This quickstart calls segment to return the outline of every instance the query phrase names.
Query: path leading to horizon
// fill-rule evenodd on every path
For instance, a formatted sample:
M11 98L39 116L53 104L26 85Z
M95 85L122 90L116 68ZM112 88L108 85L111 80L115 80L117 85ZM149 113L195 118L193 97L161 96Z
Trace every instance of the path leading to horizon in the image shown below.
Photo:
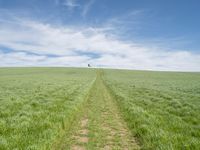
M104 83L103 84L102 75L98 71L96 80L89 94L86 105L83 110L76 122L70 129L70 134L64 135L61 141L56 147L55 149L59 149L63 150L67 149L76 150L93 150L97 149L104 150L110 150L114 149L123 150L136 150L140 149L136 141L130 132L126 125L126 124L121 116L115 101L110 94L107 89Z

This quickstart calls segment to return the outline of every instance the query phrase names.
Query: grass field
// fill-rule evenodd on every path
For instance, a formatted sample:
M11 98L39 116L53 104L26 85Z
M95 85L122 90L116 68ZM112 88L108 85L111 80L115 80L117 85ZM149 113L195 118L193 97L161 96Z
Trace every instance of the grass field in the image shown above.
M85 69L76 69L54 68L13 68L5 69L1 68L0 71L0 149L2 150L11 149L9 150L18 149L50 149L54 140L58 137L61 132L61 129L68 127L74 115L82 104L84 99L94 80L96 75L94 71Z
M0 149L4 150L21 149L39 150L48 149L116 149L175 149L200 149L200 73L183 73L161 72L136 71L120 70L106 70L67 68L0 68Z
M105 81L115 97L124 115L124 117L128 123L131 130L139 139L143 149L191 149L200 149L200 73L183 73L161 72L135 71L115 70L105 70Z

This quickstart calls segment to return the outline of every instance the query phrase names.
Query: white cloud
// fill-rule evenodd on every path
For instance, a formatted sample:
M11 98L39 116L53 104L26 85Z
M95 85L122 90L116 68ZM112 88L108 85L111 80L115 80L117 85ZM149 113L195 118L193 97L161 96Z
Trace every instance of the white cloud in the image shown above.
M15 50L6 54L0 47L0 66L85 66L90 63L94 66L98 66L118 68L138 69L153 70L163 70L186 71L200 71L200 54L195 54L191 52L184 50L167 51L163 48L159 47L149 47L145 45L139 45L138 43L128 42L121 40L105 30L101 28L93 28L89 27L83 28L75 28L64 26L59 27L32 21L17 20L15 24L0 23L0 45ZM48 55L57 55L52 57ZM92 57L96 55L98 57Z
M10 53L0 53L0 58L1 62L0 63L0 67L11 66L69 66L84 67L87 65L84 63L90 59L86 56L66 56L50 57L43 55L41 56L32 54L28 54L24 52L12 52Z
M69 10L73 10L75 8L81 6L75 1L77 0L64 0L64 2L62 4L68 8Z
M92 5L94 4L95 0L90 0L84 5L83 10L81 15L84 17L85 17L91 8Z

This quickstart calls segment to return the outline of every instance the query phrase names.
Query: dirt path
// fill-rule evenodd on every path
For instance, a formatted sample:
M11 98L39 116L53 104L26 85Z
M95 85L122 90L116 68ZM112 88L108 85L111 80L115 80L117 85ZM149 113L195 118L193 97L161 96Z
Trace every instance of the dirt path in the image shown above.
M90 93L86 107L81 115L82 115L75 125L71 131L71 133L66 135L66 136L60 145L58 149L84 150L88 149L91 150L99 149L106 150L118 149L121 150L130 150L139 149L138 145L134 138L129 131L124 121L121 117L120 113L114 101L107 90L102 80L100 73L97 73L97 78Z

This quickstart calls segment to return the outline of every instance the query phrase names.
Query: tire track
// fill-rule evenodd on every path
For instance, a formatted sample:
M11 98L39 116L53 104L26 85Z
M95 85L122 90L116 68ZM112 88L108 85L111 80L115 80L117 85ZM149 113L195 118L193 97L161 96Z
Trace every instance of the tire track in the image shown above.
M114 149L123 150L136 150L140 149L137 142L130 132L125 122L121 116L120 112L116 103L108 91L102 79L102 74L99 72L97 72L97 77L91 90L88 96L87 103L85 106L84 110L79 118L71 129L70 134L66 134L62 143L61 149L66 150L64 149L77 150L92 150L96 149L103 150L110 150Z

